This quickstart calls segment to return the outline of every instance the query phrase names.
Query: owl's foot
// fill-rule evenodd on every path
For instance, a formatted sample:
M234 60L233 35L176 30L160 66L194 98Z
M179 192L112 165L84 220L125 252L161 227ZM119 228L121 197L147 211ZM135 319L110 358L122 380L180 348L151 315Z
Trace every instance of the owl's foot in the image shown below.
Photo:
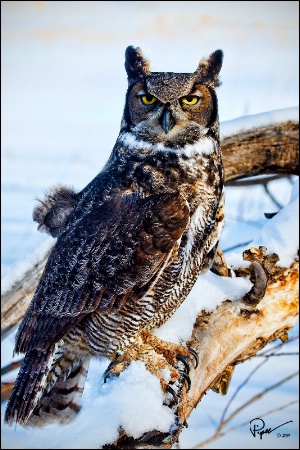
M159 379L163 392L169 392L176 398L175 390L168 384L176 382L181 376L187 383L187 390L189 390L191 383L188 373L190 368L186 358L192 354L196 361L196 368L198 364L198 357L195 351L185 346L164 341L158 338L147 331L143 331L133 345L121 354L117 353L116 358L108 367L104 375L104 382L111 375L118 376L122 371L126 369L133 360L139 360L144 362L147 369ZM162 369L168 369L170 373L170 377L169 382L166 381L161 372ZM179 361L183 364L184 370L182 371L175 367Z

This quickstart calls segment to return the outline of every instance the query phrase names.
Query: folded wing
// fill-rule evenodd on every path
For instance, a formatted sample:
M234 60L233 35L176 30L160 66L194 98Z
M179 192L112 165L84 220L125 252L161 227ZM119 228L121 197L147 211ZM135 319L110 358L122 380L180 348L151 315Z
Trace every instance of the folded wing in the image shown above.
M189 208L185 199L178 193L172 194L160 194L142 198L135 194L123 195L113 195L104 202L83 210L81 215L76 212L76 218L59 237L49 258L35 294L17 333L15 351L25 353L33 349L44 351L64 336L82 318L96 310L106 314L121 307L129 297L138 299L150 289L168 260L174 246L181 237L189 221Z

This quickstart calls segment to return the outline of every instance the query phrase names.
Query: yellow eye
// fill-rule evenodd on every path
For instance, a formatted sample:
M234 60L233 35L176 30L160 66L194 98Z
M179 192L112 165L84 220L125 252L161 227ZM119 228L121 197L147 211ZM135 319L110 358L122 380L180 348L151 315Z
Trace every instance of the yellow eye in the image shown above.
M155 97L149 94L141 96L142 103L146 105L150 105L154 104L157 100Z
M194 105L199 101L199 97L195 96L193 96L189 95L191 96L182 97L181 101L185 104L190 106Z

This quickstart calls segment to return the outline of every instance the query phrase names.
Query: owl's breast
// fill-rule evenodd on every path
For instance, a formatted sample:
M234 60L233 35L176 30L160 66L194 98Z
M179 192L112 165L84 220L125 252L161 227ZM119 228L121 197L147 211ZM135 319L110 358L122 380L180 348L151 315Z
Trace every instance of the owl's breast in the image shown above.
M165 146L160 143L155 144L151 144L134 139L129 147L119 146L118 151L118 161L122 160L123 168L123 183L129 187L130 186L147 196L157 193L165 193L178 192L182 193L189 202L196 203L202 195L202 193L207 187L215 189L218 196L217 187L223 183L223 175L218 142L214 142L209 138L204 138L202 143L190 144L183 147L172 148Z

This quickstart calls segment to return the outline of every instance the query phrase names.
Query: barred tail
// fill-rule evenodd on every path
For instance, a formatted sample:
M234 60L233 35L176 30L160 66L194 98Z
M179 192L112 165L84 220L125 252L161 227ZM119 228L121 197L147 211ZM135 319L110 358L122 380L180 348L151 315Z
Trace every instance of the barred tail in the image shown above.
M47 352L41 352L34 349L26 354L18 375L8 402L5 414L5 422L9 424L16 422L21 424L25 424L27 420L42 394L42 393L45 388L49 371L50 371L56 350L56 344L55 346L50 347Z
M32 350L26 354L18 375L5 412L5 422L9 424L18 423L24 426L43 426L52 422L57 422L64 424L72 420L79 411L90 359L90 357L85 357L80 359L72 353L64 353L62 349L56 344L46 352L40 352L36 350Z
M79 411L81 406L81 402L88 370L90 359L90 357L86 357L76 361L75 365L70 366L68 372L64 372L57 380L53 387L49 390L46 390L42 396L39 403L32 413L28 420L27 425L41 427L53 422L62 424L66 424L73 420ZM66 363L70 361L68 357L62 357L55 370L59 367L63 367Z

